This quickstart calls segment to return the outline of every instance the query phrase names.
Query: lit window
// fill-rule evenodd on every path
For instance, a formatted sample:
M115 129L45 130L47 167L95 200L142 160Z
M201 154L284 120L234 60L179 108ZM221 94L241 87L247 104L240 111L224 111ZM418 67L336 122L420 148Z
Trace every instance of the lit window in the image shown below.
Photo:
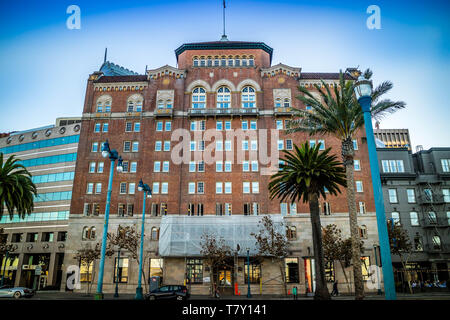
M130 165L130 173L135 173L137 170L137 162L131 162Z
M138 152L139 150L139 142L135 141L133 141L132 146L132 152Z
M141 123L138 122L134 123L134 132L140 132L140 124Z

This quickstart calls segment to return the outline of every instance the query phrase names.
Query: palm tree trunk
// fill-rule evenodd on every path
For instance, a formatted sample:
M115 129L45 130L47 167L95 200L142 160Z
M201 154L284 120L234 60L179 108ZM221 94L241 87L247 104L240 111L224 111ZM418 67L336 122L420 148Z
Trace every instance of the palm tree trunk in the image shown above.
M347 197L349 212L350 231L352 243L352 258L353 272L355 287L355 299L360 300L364 299L364 287L361 268L360 245L360 239L359 228L357 220L356 202L355 195L354 168L354 155L353 142L350 138L342 142L342 153L344 165L346 170L347 188Z
M325 268L324 255L322 241L322 232L320 218L318 196L317 194L309 194L309 206L311 214L312 235L313 239L314 257L315 261L316 283L316 288L315 292L314 299L319 300L330 300L331 298L326 284L325 275Z

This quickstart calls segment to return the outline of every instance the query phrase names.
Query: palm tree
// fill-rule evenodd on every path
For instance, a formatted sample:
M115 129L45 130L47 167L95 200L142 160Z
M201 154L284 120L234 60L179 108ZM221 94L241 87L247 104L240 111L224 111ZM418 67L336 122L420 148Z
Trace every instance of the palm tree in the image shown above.
M290 122L286 133L301 132L307 132L311 135L319 134L336 136L341 142L341 152L346 171L347 187L347 198L349 211L350 229L352 241L352 261L355 286L355 299L364 299L364 287L361 270L361 266L359 242L360 238L356 209L354 174L354 154L353 139L356 133L365 124L362 110L354 94L354 86L353 81L345 81L341 70L339 77L339 85L332 89L321 79L322 86L314 85L320 96L319 100L308 90L300 85L298 89L302 94L296 98L312 108L309 110L294 109L294 119ZM390 90L393 86L391 82L385 81L373 90L371 111L374 118L379 119L388 114L403 108L407 105L403 101L380 100L381 96ZM370 78L372 74L369 68L363 73Z
M24 218L26 214L30 214L33 210L34 206L33 199L37 194L37 189L31 179L31 175L23 165L16 162L20 161L13 155L8 158L4 164L3 162L3 153L0 153L0 220L2 217L5 206L11 219L13 219L14 211L16 210L20 217Z
M269 190L271 195L271 199L279 198L281 202L288 198L293 203L302 199L304 203L308 202L311 214L311 219L313 242L316 277L316 284L315 299L331 299L326 283L325 276L324 256L322 244L322 233L320 220L319 203L319 195L326 199L326 189L330 195L335 195L340 192L339 186L345 186L346 182L344 169L341 163L336 160L336 156L328 154L331 148L319 153L320 146L310 147L306 142L300 148L295 144L293 152L285 151L286 158L281 160L285 163L280 165L280 171L273 175L269 184Z

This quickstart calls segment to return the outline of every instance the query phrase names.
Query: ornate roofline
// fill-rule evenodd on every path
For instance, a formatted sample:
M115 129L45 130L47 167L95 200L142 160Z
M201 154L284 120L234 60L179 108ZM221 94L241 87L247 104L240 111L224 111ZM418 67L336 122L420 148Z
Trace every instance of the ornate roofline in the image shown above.
M269 68L261 68L261 76L264 77L269 77L274 76L281 73L294 77L299 78L301 74L301 68L292 67L281 63L278 64L273 66Z
M169 65L166 65L159 68L150 70L147 70L147 73L148 79L156 79L163 76L169 76L177 78L185 78L186 76L186 70L176 68Z

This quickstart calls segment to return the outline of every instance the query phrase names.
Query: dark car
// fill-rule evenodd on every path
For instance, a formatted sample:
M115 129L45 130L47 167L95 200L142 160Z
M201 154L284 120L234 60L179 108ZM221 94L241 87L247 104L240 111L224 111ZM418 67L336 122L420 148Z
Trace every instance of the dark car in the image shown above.
M148 300L165 299L169 299L184 300L188 299L190 295L186 286L182 285L166 285L151 291L150 293L146 294L145 298Z

